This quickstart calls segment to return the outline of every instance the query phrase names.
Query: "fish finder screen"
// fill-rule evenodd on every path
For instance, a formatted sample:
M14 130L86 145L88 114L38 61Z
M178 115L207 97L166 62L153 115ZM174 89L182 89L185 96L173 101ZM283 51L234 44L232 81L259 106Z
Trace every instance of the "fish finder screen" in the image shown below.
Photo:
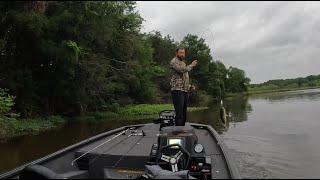
M168 145L176 144L180 144L178 145L183 146L182 141L182 139L169 139L168 142L169 140Z

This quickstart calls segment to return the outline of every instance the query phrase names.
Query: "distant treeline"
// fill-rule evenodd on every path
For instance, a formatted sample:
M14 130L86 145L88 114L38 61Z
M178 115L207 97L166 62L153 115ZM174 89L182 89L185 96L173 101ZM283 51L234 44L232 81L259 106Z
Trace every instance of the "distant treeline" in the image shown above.
M307 88L318 87L320 87L320 75L309 75L311 76L295 78L291 79L282 79L270 80L266 82L259 84L251 84L249 87L249 91L259 91L268 90L287 89Z
M7 89L2 91L4 98L11 100L6 103L2 103L8 113L8 107L12 107L11 99L14 99L14 111L25 117L32 117L40 115L79 115L91 111L100 111L116 109L123 105L131 104L165 102L170 100L170 91L169 80L170 76L169 61L173 58L176 47L181 45L185 47L187 55L186 59L189 64L192 57L197 57L199 61L198 67L190 74L192 83L201 90L191 96L191 102L196 104L208 99L208 95L215 96L223 95L229 92L235 93L246 91L250 81L243 70L233 67L228 68L220 61L213 60L210 49L203 39L195 35L188 34L181 42L177 42L168 35L163 37L159 32L141 33L140 29L142 25L143 20L135 8L136 2L122 1L107 2L99 1L63 2L47 1L31 1L7 2L1 1L0 6L0 89ZM8 98L10 93L15 98Z

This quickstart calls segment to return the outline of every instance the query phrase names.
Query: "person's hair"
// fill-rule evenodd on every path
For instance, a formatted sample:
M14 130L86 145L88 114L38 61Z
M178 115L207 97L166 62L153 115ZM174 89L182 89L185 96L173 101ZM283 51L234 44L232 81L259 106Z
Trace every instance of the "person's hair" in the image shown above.
M175 52L177 53L179 50L184 50L186 48L182 47L178 47Z

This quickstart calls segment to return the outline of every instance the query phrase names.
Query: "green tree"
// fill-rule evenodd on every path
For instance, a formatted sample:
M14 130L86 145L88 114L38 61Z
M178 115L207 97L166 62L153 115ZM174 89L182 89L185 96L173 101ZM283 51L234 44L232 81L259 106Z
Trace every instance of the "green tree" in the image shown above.
M247 91L247 86L249 85L250 81L250 79L245 76L245 72L242 70L231 66L230 68L229 66L228 73L227 90L229 92L234 92L232 93L239 92L243 92Z
M1 13L7 15L2 17L0 39L6 39L5 49L6 53L1 62L1 76L5 78L1 83L17 95L17 108L25 116L32 116L36 114L53 114L57 113L72 114L78 114L88 110L96 110L112 101L117 101L129 92L128 78L128 74L138 75L134 71L139 71L141 53L148 54L147 50L143 52L139 51L140 42L146 41L138 34L143 19L134 11L135 2L52 2L48 4L44 11L34 11L34 8L19 8L24 2L17 2L13 5L6 3L1 6Z
M200 89L206 89L208 82L209 65L212 60L212 58L210 54L210 49L208 45L206 44L204 39L199 37L195 35L188 34L181 42L181 46L185 47L186 51L186 61L189 65L194 57L198 59L198 65L195 70L191 73L190 77L193 79L194 83L198 85Z
M0 88L0 116L2 116L11 111L11 110L14 105L14 101L15 97L13 96L8 94L7 90L3 89Z
M178 43L173 40L169 35L165 36L162 36L160 32L156 31L155 32L151 32L146 35L148 40L151 44L153 50L152 59L153 61L152 66L155 67L155 73L152 79L152 81L156 83L155 85L158 87L159 91L160 99L162 96L162 101L165 101L165 99L169 99L170 86L169 82L170 78L170 71L169 64L170 60L174 57L176 47L177 49Z
M12 2L0 2L0 86L7 89L16 96L14 110L21 113L24 117L61 114L66 115L77 115L92 111L104 110L132 103L146 103L170 101L170 87L169 83L170 75L169 61L173 58L176 47L180 44L186 47L187 55L186 59L188 64L194 56L199 60L199 65L190 75L192 82L201 90L201 97L206 97L207 94L216 96L230 90L238 92L244 90L246 85L244 81L229 84L226 78L227 70L223 63L212 60L211 51L203 38L189 34L179 43L174 41L169 35L163 37L160 32L141 33L140 31L143 20L135 8L136 3L129 1L87 1L74 2L70 1L53 1L47 2L43 1L25 2L20 1ZM238 81L236 76L244 74L231 72L232 80ZM199 97L197 101L202 101Z

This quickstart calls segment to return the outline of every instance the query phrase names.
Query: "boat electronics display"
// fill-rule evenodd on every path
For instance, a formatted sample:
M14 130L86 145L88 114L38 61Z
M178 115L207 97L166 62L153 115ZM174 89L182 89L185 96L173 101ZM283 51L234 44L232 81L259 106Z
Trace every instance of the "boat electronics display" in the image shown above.
M177 144L181 146L183 146L183 142L182 139L168 139L168 145L172 145Z

